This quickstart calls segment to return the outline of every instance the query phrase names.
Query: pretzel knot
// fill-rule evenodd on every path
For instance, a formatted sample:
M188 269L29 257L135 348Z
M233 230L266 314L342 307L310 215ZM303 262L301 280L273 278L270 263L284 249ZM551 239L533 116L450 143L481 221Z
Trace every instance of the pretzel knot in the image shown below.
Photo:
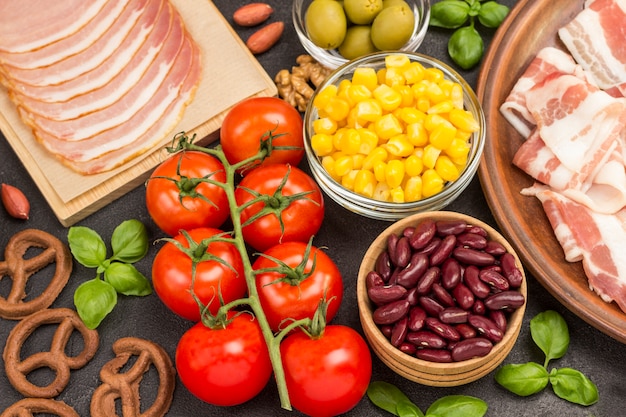
M7 339L3 356L7 376L14 388L27 397L52 398L59 394L69 383L71 369L77 369L83 367L95 355L99 344L99 337L97 331L88 329L75 311L67 308L41 310L23 319L13 328ZM57 324L51 343L50 350L38 352L22 360L20 359L22 347L30 335L42 325ZM41 368L49 368L56 374L54 380L45 386L38 386L27 379L28 373ZM84 343L83 349L77 356L67 356L65 350L75 329L82 335Z
M100 377L103 382L94 392L91 402L91 417L106 417L116 415L116 401L120 399L122 417L151 417L164 416L172 403L175 384L175 370L168 354L157 344L140 338L129 337L116 340L113 346L116 357L103 366L100 372ZM140 405L140 385L144 374L149 370L152 365L156 369L159 379L158 391L154 403L142 413ZM138 356L131 367L126 366L132 356ZM126 371L122 373L118 372L124 367Z
M43 413L60 417L79 417L79 414L75 410L65 403L61 401L56 401L51 399L37 398L25 398L15 403L6 409L0 416L1 417L32 417L37 416Z
M68 282L72 269L72 257L68 247L55 237L43 231L34 229L27 229L13 235L5 249L5 260L0 262L0 280L6 276L12 279L12 287L6 299L0 297L0 317L7 319L21 319L37 311L48 308L54 301ZM56 263L54 274L45 290L39 295L25 302L26 293L26 284L30 277L40 270L52 263ZM44 249L39 253L31 258L23 258L27 251L32 247Z

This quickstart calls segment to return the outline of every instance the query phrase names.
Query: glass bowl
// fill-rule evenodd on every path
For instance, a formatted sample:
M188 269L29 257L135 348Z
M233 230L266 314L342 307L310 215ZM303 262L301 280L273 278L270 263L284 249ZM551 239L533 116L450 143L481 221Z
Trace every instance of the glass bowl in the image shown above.
M335 69L348 61L346 58L342 57L336 49L328 50L315 45L308 36L305 23L305 16L307 8L313 0L294 0L292 7L292 15L294 26L300 41L306 51L321 64L331 69ZM429 0L405 0L407 4L412 7L415 15L415 23L413 33L409 40L400 50L403 51L413 52L417 50L423 41L428 28L430 16L430 4Z
M379 52L353 60L334 70L316 90L306 109L304 117L304 142L306 155L312 174L320 186L329 197L348 210L370 218L381 220L394 221L415 213L438 210L443 208L459 197L471 182L478 168L484 147L485 137L485 119L482 108L471 86L453 69L439 60L419 53L397 52ZM313 124L319 117L318 110L313 104L317 95L328 85L339 85L342 80L351 79L357 67L371 67L377 70L385 67L385 58L390 55L403 55L408 57L410 61L417 61L427 68L437 68L443 72L444 77L461 85L465 110L470 112L478 123L480 128L469 137L470 148L466 164L458 179L446 183L442 190L436 194L416 201L401 203L381 201L359 194L345 187L331 176L324 167L312 147L311 140L314 134Z

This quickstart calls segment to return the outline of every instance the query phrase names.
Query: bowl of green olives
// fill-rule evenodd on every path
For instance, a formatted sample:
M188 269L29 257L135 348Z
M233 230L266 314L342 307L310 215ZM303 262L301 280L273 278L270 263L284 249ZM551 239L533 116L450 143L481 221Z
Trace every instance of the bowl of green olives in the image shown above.
M414 52L419 48L426 34L430 17L430 0L294 0L292 11L293 22L300 41L307 52L321 64L329 68L334 69L350 60L379 51L403 51Z

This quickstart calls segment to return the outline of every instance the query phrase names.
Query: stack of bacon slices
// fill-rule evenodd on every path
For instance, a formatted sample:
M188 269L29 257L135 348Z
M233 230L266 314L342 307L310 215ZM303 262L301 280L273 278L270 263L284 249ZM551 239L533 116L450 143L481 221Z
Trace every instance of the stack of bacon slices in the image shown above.
M182 117L184 110L191 101L201 77L200 50L186 29L179 13L168 0L65 0L61 1L22 0L0 2L0 81L5 86L23 121L30 126L37 141L67 166L82 174L95 174L113 169L162 143Z
M587 0L582 11L569 23L560 29L558 34L567 51L551 47L541 50L517 82L500 109L502 114L525 139L512 160L514 164L537 180L535 185L521 191L526 195L536 196L541 203L569 262L581 261L591 288L606 302L614 301L626 313L626 168L626 51L624 47L626 28L626 2L618 0Z

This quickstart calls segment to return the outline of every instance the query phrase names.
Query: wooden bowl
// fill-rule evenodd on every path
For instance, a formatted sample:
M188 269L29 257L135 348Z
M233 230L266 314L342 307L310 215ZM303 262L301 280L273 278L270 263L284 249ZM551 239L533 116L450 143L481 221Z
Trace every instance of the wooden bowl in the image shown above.
M357 299L360 319L364 333L372 349L382 362L398 374L412 381L431 386L459 386L476 380L488 374L501 364L513 347L521 329L526 303L509 316L507 329L502 340L494 345L490 353L486 356L458 362L440 363L423 360L403 352L392 345L372 319L372 304L367 294L366 283L366 275L374 269L375 262L381 252L386 250L387 239L390 234L400 235L407 226L414 226L427 219L440 220L463 220L469 224L483 227L489 233L489 238L502 244L515 257L516 263L524 277L519 291L527 298L527 284L521 262L511 245L497 231L487 224L477 219L460 213L441 211L434 211L415 214L394 223L381 233L369 247L360 266L357 283Z

